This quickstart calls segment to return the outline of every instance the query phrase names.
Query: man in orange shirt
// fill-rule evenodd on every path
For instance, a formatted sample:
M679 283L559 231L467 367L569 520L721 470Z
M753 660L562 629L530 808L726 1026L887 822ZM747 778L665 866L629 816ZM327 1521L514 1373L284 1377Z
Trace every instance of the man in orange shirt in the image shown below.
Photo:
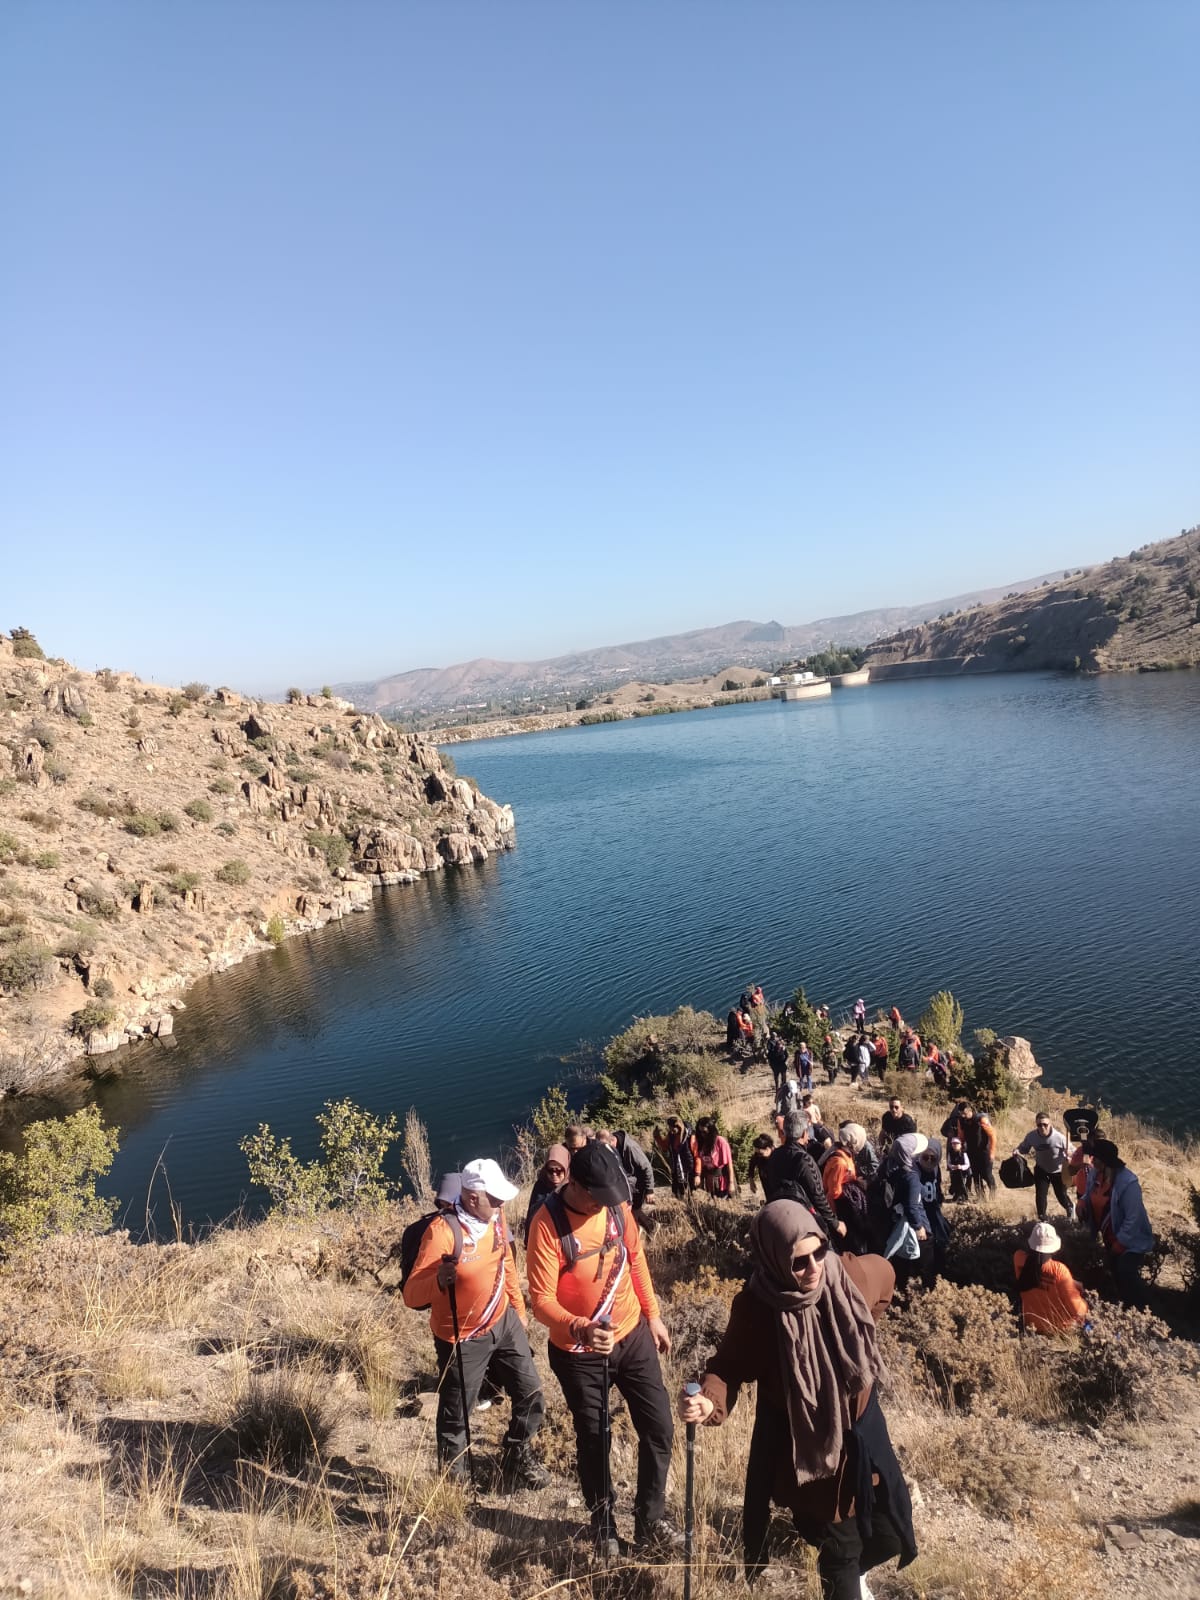
M642 1549L677 1550L683 1537L666 1514L666 1487L674 1423L658 1360L671 1346L642 1250L639 1231L628 1204L628 1190L619 1161L608 1146L593 1142L571 1156L569 1184L534 1213L527 1249L527 1268L533 1314L549 1331L549 1359L571 1411L576 1433L578 1474L591 1517L594 1546L606 1559L620 1555L604 1430L606 1378L623 1394L639 1441L634 1543Z
M505 1487L543 1488L550 1476L532 1455L529 1444L544 1418L544 1395L529 1347L524 1307L502 1206L519 1193L493 1159L470 1161L461 1172L461 1193L453 1209L453 1222L444 1214L432 1219L423 1235L414 1266L403 1288L404 1301L412 1310L429 1308L439 1373L439 1400L436 1429L440 1465L453 1477L465 1477L465 1456L469 1446L467 1417L476 1406L485 1377L511 1396L512 1414L501 1452Z

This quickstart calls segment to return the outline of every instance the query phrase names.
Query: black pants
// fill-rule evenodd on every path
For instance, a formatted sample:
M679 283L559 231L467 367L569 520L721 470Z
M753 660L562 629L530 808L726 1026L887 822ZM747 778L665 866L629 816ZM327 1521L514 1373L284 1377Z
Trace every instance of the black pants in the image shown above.
M1110 1253L1109 1259L1121 1304L1139 1309L1146 1305L1146 1285L1140 1273L1146 1254L1139 1252Z
M476 1407L485 1376L512 1398L512 1413L504 1441L505 1448L529 1441L541 1427L546 1406L524 1327L511 1305L487 1333L461 1342L466 1391L465 1408L455 1343L435 1338L439 1377L439 1400L436 1430L440 1466L461 1472L467 1444L467 1417Z
M1052 1187L1057 1199L1068 1216L1073 1215L1073 1209L1067 1198L1062 1173L1047 1173L1038 1166L1034 1167L1036 1209L1039 1220L1046 1220L1048 1193Z
M980 1155L971 1155L971 1184L982 1196L985 1185L994 1197L996 1190L996 1181L993 1168L993 1157L989 1154L985 1153Z
M860 1576L902 1552L901 1538L890 1516L877 1504L872 1511L872 1535L865 1542L861 1539L856 1518L825 1524L818 1552L818 1571L821 1583L822 1600L860 1600Z
M618 1342L608 1359L609 1380L625 1399L639 1442L635 1514L639 1527L650 1524L664 1516L667 1476L673 1438L672 1414L654 1342L644 1318L631 1333ZM584 1498L595 1523L611 1527L615 1501L603 1458L602 1413L604 1358L594 1353L573 1354L550 1344L549 1360L573 1417L577 1444L577 1468ZM606 1503L605 1484L610 1485Z

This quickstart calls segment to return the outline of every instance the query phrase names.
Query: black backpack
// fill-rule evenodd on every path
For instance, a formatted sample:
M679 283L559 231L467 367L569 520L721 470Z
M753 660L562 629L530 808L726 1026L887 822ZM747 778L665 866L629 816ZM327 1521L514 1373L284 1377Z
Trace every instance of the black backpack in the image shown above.
M596 1279L602 1276L603 1258L613 1248L624 1249L624 1206L606 1207L605 1243L594 1250L580 1251L578 1241L573 1233L561 1193L546 1195L542 1208L552 1219L564 1258L560 1274L571 1271L578 1262L594 1255L598 1257Z
M430 1224L439 1216L444 1217L451 1229L454 1240L453 1258L456 1263L461 1259L463 1244L463 1232L461 1223L455 1211L434 1211L423 1215L404 1229L400 1239L399 1252L401 1271L400 1286L402 1291L415 1266L423 1238ZM412 1309L427 1310L431 1307L428 1302Z

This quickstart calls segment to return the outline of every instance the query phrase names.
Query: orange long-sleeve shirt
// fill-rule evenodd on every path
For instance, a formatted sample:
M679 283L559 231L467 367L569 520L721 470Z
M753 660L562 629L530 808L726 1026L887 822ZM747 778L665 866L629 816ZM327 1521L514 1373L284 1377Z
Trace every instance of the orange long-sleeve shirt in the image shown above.
M510 1305L524 1324L525 1310L503 1212L475 1245L465 1233L455 1286L460 1336L464 1342L494 1326ZM449 1223L439 1216L431 1221L422 1239L414 1267L403 1289L404 1302L413 1309L430 1305L430 1328L436 1338L453 1343L454 1331L449 1292L437 1287L437 1273L443 1257L454 1250L454 1236Z
M590 1217L567 1211L581 1257L569 1271L564 1271L565 1259L552 1216L544 1204L533 1216L526 1253L529 1288L534 1318L546 1325L551 1342L565 1350L581 1351L578 1336L581 1325L594 1319L608 1299L614 1337L618 1342L634 1329L643 1314L649 1319L659 1317L659 1306L641 1246L640 1231L627 1205L620 1206L626 1259L617 1269L617 1249L594 1255L606 1241L609 1217L606 1208Z
M836 1147L825 1162L821 1170L823 1188L828 1199L832 1205L840 1198L846 1182L856 1177L857 1173L853 1156L844 1147Z
M1024 1322L1027 1330L1049 1334L1070 1332L1080 1327L1087 1316L1089 1308L1076 1281L1064 1263L1046 1259L1043 1263L1041 1284L1038 1288L1021 1292L1020 1297ZM1014 1269L1018 1277L1027 1258L1026 1251L1019 1250L1014 1253Z

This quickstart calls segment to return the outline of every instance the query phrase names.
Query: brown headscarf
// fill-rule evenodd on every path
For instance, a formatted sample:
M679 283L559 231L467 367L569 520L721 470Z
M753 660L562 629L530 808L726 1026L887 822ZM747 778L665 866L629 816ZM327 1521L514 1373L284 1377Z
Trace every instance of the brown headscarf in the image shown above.
M569 1173L570 1165L570 1154L565 1146L560 1144L552 1144L547 1151L546 1162L541 1170L545 1173L545 1165L552 1161L558 1163L565 1173Z
M859 1393L885 1375L869 1307L832 1250L826 1255L819 1287L807 1293L798 1287L791 1265L798 1244L808 1237L826 1238L808 1209L794 1200L777 1200L763 1207L755 1216L750 1231L750 1248L756 1266L748 1284L750 1292L780 1313L777 1324L780 1355L785 1382L795 1474L799 1483L832 1475L837 1470L853 1421L854 1402Z

